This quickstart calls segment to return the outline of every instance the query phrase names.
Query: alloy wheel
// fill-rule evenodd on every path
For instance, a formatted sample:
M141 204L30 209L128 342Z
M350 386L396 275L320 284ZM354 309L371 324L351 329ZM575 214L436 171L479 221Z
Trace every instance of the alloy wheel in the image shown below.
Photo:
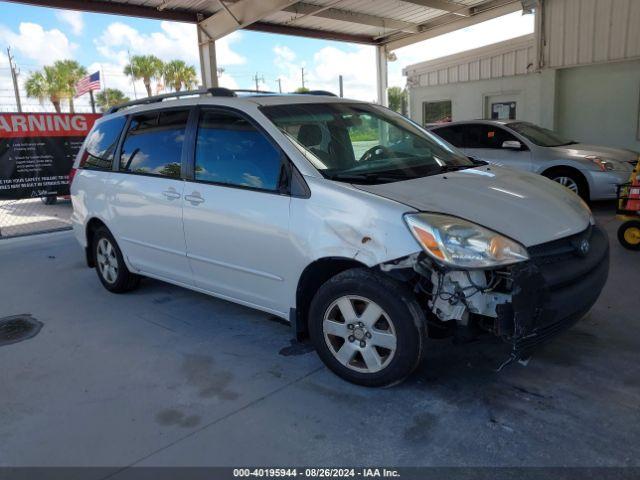
M101 238L98 243L97 250L96 260L102 276L107 283L112 284L116 281L118 274L118 269L119 267L115 249L109 240L105 238Z
M575 193L578 194L579 192L579 188L577 182L573 179L567 176L560 176L558 177L554 177L553 180L569 189Z
M352 370L364 373L375 373L387 367L394 357L397 346L397 337L393 323L387 314L378 304L364 297L350 295L337 298L326 310L323 320L323 333L325 341L332 355L344 366Z

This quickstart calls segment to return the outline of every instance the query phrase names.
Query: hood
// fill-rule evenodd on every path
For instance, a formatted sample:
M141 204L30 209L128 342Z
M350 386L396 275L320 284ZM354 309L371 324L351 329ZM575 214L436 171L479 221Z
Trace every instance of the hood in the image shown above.
M450 173L379 185L354 185L354 187L410 206L420 211L447 214L465 219L512 238L527 247L544 243L582 232L589 226L590 212L578 196L556 183L538 175L493 166L469 169Z
M599 156L606 160L613 160L626 163L638 160L638 152L630 150L586 144L580 143L576 144L556 147L551 147L551 148L560 152L565 155L583 158L587 156Z

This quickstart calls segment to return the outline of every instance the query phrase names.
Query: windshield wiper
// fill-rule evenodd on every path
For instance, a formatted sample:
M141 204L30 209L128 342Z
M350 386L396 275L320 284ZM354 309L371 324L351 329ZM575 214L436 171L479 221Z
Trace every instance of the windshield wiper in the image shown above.
M481 165L475 165L471 164L473 165L444 165L440 166L440 170L444 172L451 172L469 169L474 168ZM483 164L487 164L485 163L483 162Z
M335 173L337 174L328 175L328 178L332 180L356 183L360 182L373 183L381 182L386 183L401 181L412 178L405 175L397 175L386 173L361 173L363 174Z

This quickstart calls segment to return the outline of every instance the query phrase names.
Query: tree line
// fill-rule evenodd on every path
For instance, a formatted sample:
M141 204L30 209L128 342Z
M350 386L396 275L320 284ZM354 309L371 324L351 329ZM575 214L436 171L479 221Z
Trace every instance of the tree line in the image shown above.
M38 99L42 105L47 99L53 106L57 113L61 112L63 102L68 102L70 112L74 113L75 109L74 102L75 88L78 82L88 74L87 69L74 60L59 60L30 74L25 84L26 93L28 97ZM187 64L181 60L172 60L165 63L157 57L152 55L137 55L131 57L129 64L125 66L123 73L134 80L142 80L148 96L152 95L152 81L164 82L165 87L177 91L194 88L198 82L195 67ZM120 89L106 88L96 94L96 103L102 111L130 100Z

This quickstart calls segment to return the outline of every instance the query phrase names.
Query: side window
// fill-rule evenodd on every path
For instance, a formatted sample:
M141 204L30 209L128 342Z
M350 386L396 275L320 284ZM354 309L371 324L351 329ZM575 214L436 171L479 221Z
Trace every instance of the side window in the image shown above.
M126 122L126 117L122 116L100 122L91 132L86 142L85 154L79 167L96 170L111 170L114 156L120 135Z
M189 110L168 110L166 111L156 111L134 116L131 121L122 149L119 168L120 172L156 175L174 178L180 178L182 149Z
M444 139L444 140L458 148L464 148L464 134L462 126L452 126L450 127L446 127L434 129L433 132L434 133Z
M232 112L214 111L203 110L200 114L195 153L195 180L274 191L279 188L282 169L281 154L260 131L244 118Z
M504 141L517 141L517 138L503 129L492 125L480 124L475 124L473 125L467 125L466 132L466 143L468 148L501 149Z

